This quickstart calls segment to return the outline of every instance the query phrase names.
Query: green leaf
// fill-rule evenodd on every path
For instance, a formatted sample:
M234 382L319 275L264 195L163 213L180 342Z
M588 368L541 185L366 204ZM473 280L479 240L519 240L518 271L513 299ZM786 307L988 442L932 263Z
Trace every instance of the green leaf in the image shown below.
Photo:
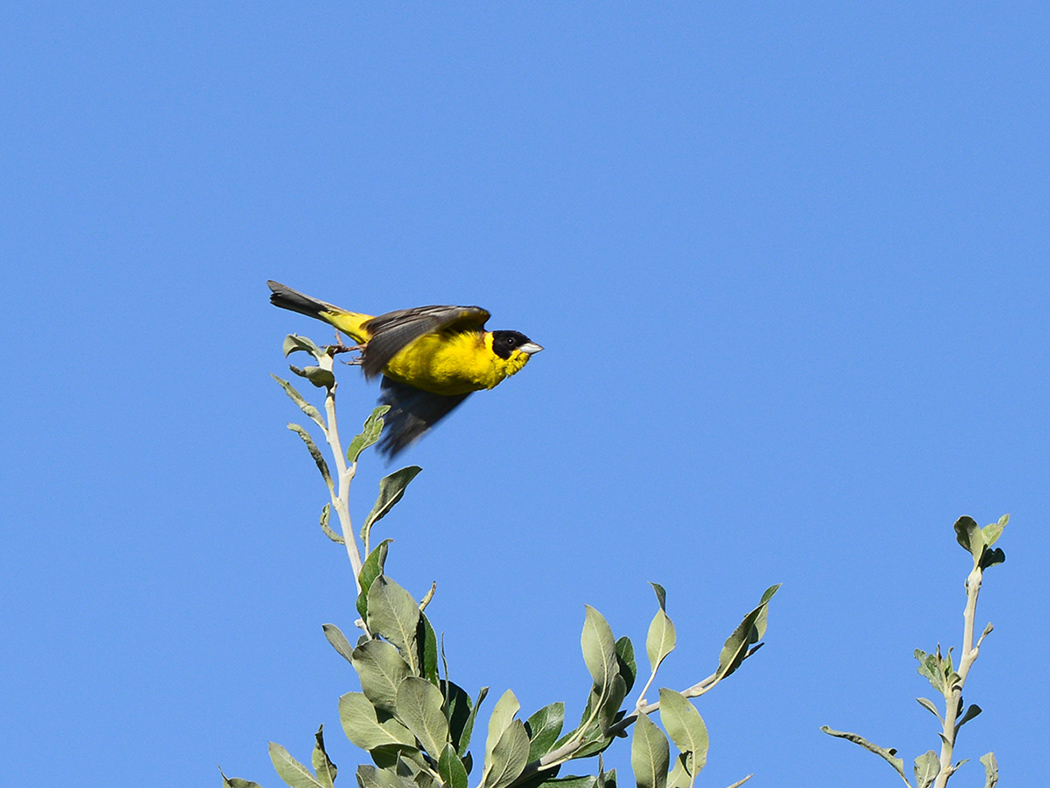
M414 599L406 590L384 575L379 575L372 583L367 596L368 626L373 635L380 635L394 645L411 668L413 675L420 675L415 643L420 614L418 606Z
M1004 551L999 548L985 550L980 560L979 565L983 571L992 566L1004 563L1006 559Z
M922 650L916 649L914 653L915 658L919 661L918 672L929 680L932 686L943 695L946 689L943 662L939 655L933 654L928 654Z
M622 675L616 674L607 687L592 685L586 705L577 728L561 737L555 744L555 749L566 743L570 738L579 737L584 743L573 755L574 759L591 757L604 751L612 742L612 738L608 733L608 728L621 717L622 713L618 714L619 708L626 695L626 684Z
M445 715L448 722L451 742L459 751L462 734L471 711L472 704L468 693L456 684L447 680L440 680L439 688L444 698L443 705Z
M321 388L332 389L336 383L334 375L331 370L325 369L319 366L309 366L302 368L297 367L293 365L289 365L289 369L295 374L306 379L316 387Z
M932 701L923 697L915 698L919 704L937 717L937 719L943 722L938 710Z
M649 581L657 597L658 603L660 610L666 610L666 592L662 585Z
M652 672L655 673L664 659L672 652L676 644L676 634L674 624L661 607L656 613L650 625L646 643L646 650Z
M356 746L369 752L377 747L392 745L415 747L415 737L403 724L386 712L377 710L364 693L350 692L340 697L339 702L340 721L347 738Z
M528 758L528 762L534 761L551 751L560 734L564 724L564 702L554 702L540 709L528 718L525 725L530 738L530 746Z
M706 726L696 708L679 692L661 687L659 692L661 720L669 736L679 750L692 756L687 766L691 766L690 773L694 779L706 764L709 741Z
M411 676L403 680L398 689L396 700L397 716L402 721L421 743L424 750L434 758L439 757L449 740L448 724L442 707L443 697L439 689L425 679Z
M422 676L432 683L435 687L439 686L439 682L437 662L438 658L438 647L436 634L426 615L421 610L417 627L416 639L418 654L418 663L421 667Z
M436 581L432 581L432 584L419 603L419 608L421 612L425 612L425 610L433 599L436 593Z
M964 516L958 519L954 525L957 540L973 557L975 566L979 566L983 570L995 565L1005 562L1005 554L1000 548L992 549L992 545L1000 538L1005 527L1009 520L1009 515L1003 515L998 522L981 528L977 524L972 518Z
M747 614L742 621L726 641L720 654L716 677L720 679L732 674L736 670L746 657L749 647L760 640L765 631L766 611L768 604L781 585L777 584L768 588L764 593L758 606Z
M637 719L632 742L631 762L638 788L665 788L670 757L668 740L661 730L644 714L640 714Z
M581 637L581 645L584 659L595 686L606 690L619 672L614 636L610 626L602 615L590 605L586 605L585 621Z
M383 417L390 409L389 404L376 407L364 423L362 432L355 436L350 443L347 452L348 463L355 464L363 451L375 444L380 438L384 423Z
M352 663L359 676L363 692L375 706L392 714L396 712L397 690L401 682L411 675L411 671L394 646L382 640L369 640L352 651Z
M402 776L414 778L427 767L425 762L421 764L414 758L405 758L399 752L395 765L396 773Z
M995 788L998 781L998 770L997 761L993 752L990 752L980 758L980 762L985 766L986 778L985 788Z
M694 777L691 772L691 768L687 765L691 758L691 754L685 753L680 753L674 758L674 762L668 777L667 788L690 788L694 782Z
M971 554L976 565L980 559L982 553L986 546L981 529L973 518L964 515L958 519L953 526L958 543Z
M286 427L297 434L302 439L319 470L326 485L330 490L334 489L332 479L326 462L322 454L308 433L299 424L289 423Z
M320 521L320 526L324 534L334 542L341 544L345 544L345 540L331 528L329 524L330 520L331 504L325 504L322 510Z
M336 651L348 661L352 662L352 656L353 648L341 630L335 624L323 624L323 630L326 638Z
M368 543L368 534L374 524L387 515L392 508L402 497L408 485L422 469L418 466L407 466L384 477L379 484L379 494L372 510L366 518L361 530L361 541Z
M501 736L510 725L520 708L520 704L512 691L508 689L498 701L490 717L485 749L485 761L487 770L491 760L492 753Z
M627 682L621 672L626 673L633 684L635 670L633 648L625 637L615 643L611 629L599 612L590 606L586 606L586 616L581 641L585 661L592 676L593 684L579 726L556 743L557 747L576 735L591 742L580 748L573 758L589 757L599 753L608 747L611 741L605 732L614 719L621 703L626 695ZM623 654L617 653L618 646Z
M760 640L765 636L768 620L768 603L777 592L782 584L776 584L767 588L764 592L760 600L760 606L761 610L755 622L755 628L757 632L757 639Z
M479 691L477 699L473 704L460 732L458 736L458 740L457 751L462 757L466 758L476 717L483 702L487 695L489 687L481 687ZM453 733L455 728L453 723Z
M633 644L627 636L623 636L617 640L615 646L619 673L625 684L625 691L629 693L635 682L637 675L637 666Z
M325 788L322 784L316 779L307 767L292 757L288 751L282 746L273 742L269 742L269 752L271 760L280 777L292 788Z
M539 784L547 788L601 788L601 784L598 777L592 775L584 776L573 776L558 777L545 779ZM607 780L609 775L614 775L614 771L607 773ZM610 788L615 788L614 782Z
M280 385L287 395L302 411L306 415L318 425L323 431L327 433L327 426L319 410L314 406L306 401L304 397L288 382L276 376L271 373L271 377Z
M990 524L981 529L984 542L987 547L992 547L996 541L1000 538L1005 527L1009 523L1010 514L1006 514L999 518L998 523Z
M915 788L929 788L935 780L940 770L939 758L935 751L930 750L915 759L914 766L915 784Z
M962 725L978 716L984 710L975 704L971 704L959 720L955 723L955 732L957 734Z
M428 760L420 750L413 751L403 751L399 754L394 767L397 774L410 779L417 788L440 788L438 781L433 772L433 762Z
M223 780L223 788L262 788L262 786L255 782L237 778L227 778L220 768L219 770Z
M896 749L884 749L870 742L857 734L833 730L827 726L821 726L820 730L831 736L846 739L880 756L889 763L908 785L904 770L904 763L902 759L895 757Z
M370 552L363 564L358 579L361 589L356 602L357 609L363 620L368 621L368 608L367 595L375 579L383 573L389 545L393 540L386 539Z
M315 735L315 747L312 756L312 765L318 781L326 788L334 788L333 784L337 774L337 767L330 760L324 747L323 734L323 725L321 725Z
M438 762L438 770L444 784L448 788L468 788L468 774L462 760L452 745L448 743L441 752Z
M375 764L382 769L393 771L398 770L400 762L406 758L412 760L423 757L421 751L414 745L410 747L401 745L382 745L372 749L369 754Z
M601 733L603 738L608 738L607 731L617 719L617 713L627 693L626 685L621 675L616 675L602 702L598 718Z
M316 358L319 358L325 354L313 341L306 337L293 334L286 336L283 345L283 353L286 358L293 352L306 352L312 355Z
M527 764L530 747L529 739L522 722L515 719L504 730L492 750L491 757L486 759L482 783L483 788L506 788L519 777Z
M356 776L360 788L417 788L416 784L409 778L401 776L387 768L379 768L369 765L359 765Z

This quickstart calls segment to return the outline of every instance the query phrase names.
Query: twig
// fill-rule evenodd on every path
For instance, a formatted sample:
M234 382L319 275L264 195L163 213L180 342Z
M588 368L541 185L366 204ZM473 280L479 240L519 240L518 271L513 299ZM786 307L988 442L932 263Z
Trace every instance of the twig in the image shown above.
M582 737L582 732L588 726L581 726L579 735L574 737L560 747L527 765L515 783L520 782L525 778L538 772L550 769L572 759L574 753L585 744ZM605 735L609 737L621 736L636 721L639 715L643 713L647 715L659 709L661 703L657 702L640 704L634 711L626 715L606 730ZM687 697L698 697L713 688L722 678L716 672L681 692ZM751 647L745 656L745 660L761 647L761 643Z
M336 417L335 394L337 385L334 381L326 390L325 406L328 426L326 438L335 459L338 482L338 490L331 493L332 505L339 519L341 532L353 570L357 595L362 592L359 577L362 563L351 521L349 510L349 492L350 484L356 472L356 464L348 467L340 442ZM319 366L331 373L333 366L333 356L324 353L318 359Z
M956 680L947 682L944 690L945 710L939 760L940 770L934 782L934 788L945 788L948 780L955 770L952 762L954 745L957 732L956 721L960 708L963 688L970 669L979 654L980 641L974 646L974 626L977 600L983 577L982 567L976 565L966 580L967 601L964 610L964 628L962 648Z
M606 734L616 736L626 731L629 726L634 723L640 713L650 714L659 709L661 703L657 702L640 704L636 710L626 715L608 729ZM725 676L720 676L716 672L681 692L687 698L699 697L712 689ZM750 648L744 658L745 660L754 654L764 644L760 643Z

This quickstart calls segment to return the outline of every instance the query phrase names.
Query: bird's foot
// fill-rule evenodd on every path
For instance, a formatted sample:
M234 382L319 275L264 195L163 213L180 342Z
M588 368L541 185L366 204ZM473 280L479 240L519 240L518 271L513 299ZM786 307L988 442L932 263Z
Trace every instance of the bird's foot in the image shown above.
M337 332L336 336L338 344L331 346L330 350L333 355L348 353L356 351L363 352L366 346L360 344L351 346L344 344L341 334ZM343 362L349 365L360 365L363 359L359 356Z

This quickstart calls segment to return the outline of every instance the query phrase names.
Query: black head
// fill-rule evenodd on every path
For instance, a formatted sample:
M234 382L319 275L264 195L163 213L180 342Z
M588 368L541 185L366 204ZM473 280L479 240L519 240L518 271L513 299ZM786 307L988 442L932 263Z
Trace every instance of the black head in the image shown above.
M506 361L515 350L522 350L530 354L539 350L539 346L534 343L526 336L518 331L506 330L492 331L493 339L492 344L493 352Z

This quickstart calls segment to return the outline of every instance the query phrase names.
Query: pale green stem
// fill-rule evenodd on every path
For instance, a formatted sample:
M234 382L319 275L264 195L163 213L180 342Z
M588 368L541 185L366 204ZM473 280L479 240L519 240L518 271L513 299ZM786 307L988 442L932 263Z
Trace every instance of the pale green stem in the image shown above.
M336 384L327 389L325 403L328 427L326 437L335 459L338 482L338 492L332 491L332 504L340 521L341 533L353 571L357 593L361 592L359 577L362 563L351 521L349 510L349 492L350 484L356 471L356 465L348 467L340 442L336 418L335 399ZM318 359L320 367L332 372L333 358L326 354Z
M982 583L982 571L979 565L974 567L966 581L967 601L964 610L964 628L962 648L958 672L958 681L952 686L946 686L944 697L946 703L940 755L939 759L940 769L932 788L944 788L954 771L952 763L956 731L955 726L959 710L963 687L970 669L979 653L979 643L974 646L974 627L977 599Z

